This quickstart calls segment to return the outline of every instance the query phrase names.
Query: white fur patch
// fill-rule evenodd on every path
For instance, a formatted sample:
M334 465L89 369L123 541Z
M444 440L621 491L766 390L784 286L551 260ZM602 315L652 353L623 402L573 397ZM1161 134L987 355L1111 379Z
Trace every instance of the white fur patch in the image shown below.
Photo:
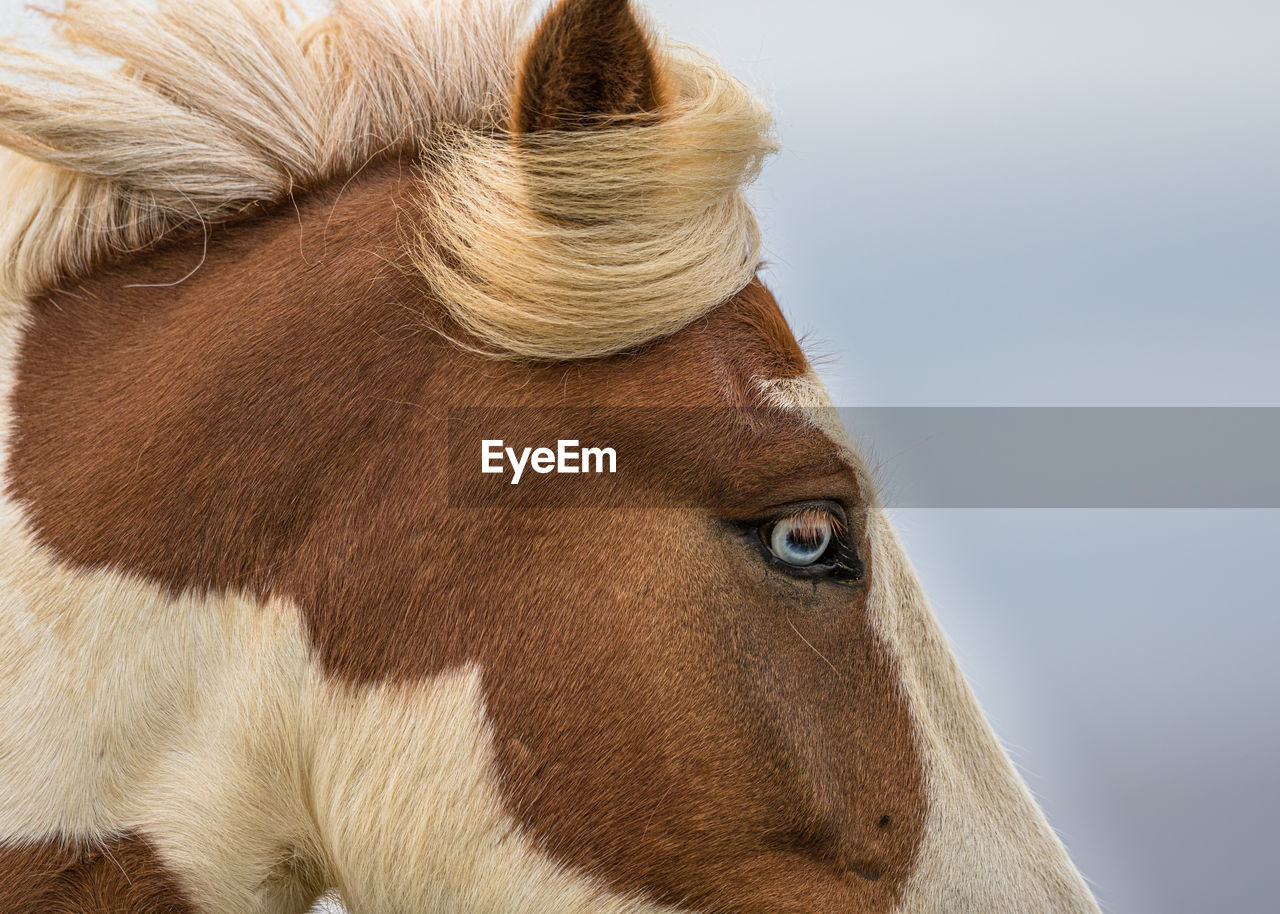
M495 777L481 669L465 666L416 684L356 688L326 677L310 649L297 606L279 600L260 603L237 595L168 597L161 588L126 574L72 570L35 544L20 506L5 495L0 504L0 842L65 838L96 839L124 829L145 833L203 910L247 914L301 910L324 889L336 885L355 912L465 914L674 914L674 910L611 893L593 879L560 866L540 852L503 807ZM0 305L0 468L7 458L14 351L21 310Z

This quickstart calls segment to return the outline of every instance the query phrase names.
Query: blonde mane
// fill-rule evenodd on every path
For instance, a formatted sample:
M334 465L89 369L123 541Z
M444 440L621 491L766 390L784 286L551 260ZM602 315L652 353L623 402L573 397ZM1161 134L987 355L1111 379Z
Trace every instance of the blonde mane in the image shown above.
M673 332L720 304L748 283L758 266L760 238L743 190L775 147L769 114L743 86L696 52L666 47L660 54L678 97L656 121L619 124L608 130L530 135L517 144L506 134L507 110L530 17L525 0L345 0L314 22L277 0L73 0L52 17L55 31L75 56L57 56L0 45L0 68L17 78L0 85L0 145L12 150L0 163L0 293L12 298L86 272L103 260L146 249L178 229L224 220L349 176L383 152L422 155L420 236L407 253L454 320L490 352L536 358L588 357L621 351Z

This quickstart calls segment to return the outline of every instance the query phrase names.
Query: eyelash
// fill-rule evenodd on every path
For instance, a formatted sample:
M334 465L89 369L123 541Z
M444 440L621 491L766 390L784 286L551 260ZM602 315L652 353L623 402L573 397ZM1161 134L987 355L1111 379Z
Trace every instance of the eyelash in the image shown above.
M859 583L864 579L865 569L855 547L849 543L849 530L842 510L826 502L788 506L787 510L774 514L766 520L751 525L751 533L768 564L792 576L806 579L833 578L846 583ZM832 531L831 541L823 555L814 565L798 566L787 563L776 556L769 545L770 534L779 522L797 518L829 519Z

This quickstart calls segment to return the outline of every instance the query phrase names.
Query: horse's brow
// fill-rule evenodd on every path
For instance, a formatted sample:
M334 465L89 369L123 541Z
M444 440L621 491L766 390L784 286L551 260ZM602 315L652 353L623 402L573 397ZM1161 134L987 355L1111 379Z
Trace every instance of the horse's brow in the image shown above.
M809 370L802 375L782 377L768 377L758 376L752 379L750 386L764 405L781 410L807 414L816 408L832 407L830 397L824 385L813 371Z
M793 417L812 433L821 434L838 449L838 460L851 469L861 478L865 476L864 463L825 386L811 368L802 375L778 378L758 377L752 380L751 386L763 406Z
M790 377L773 378L757 377L750 383L761 404L767 408L792 414L807 424L818 428L835 438L840 445L846 445L848 435L838 417L835 406L825 386L811 370L802 375ZM833 436L832 432L839 430L839 434Z

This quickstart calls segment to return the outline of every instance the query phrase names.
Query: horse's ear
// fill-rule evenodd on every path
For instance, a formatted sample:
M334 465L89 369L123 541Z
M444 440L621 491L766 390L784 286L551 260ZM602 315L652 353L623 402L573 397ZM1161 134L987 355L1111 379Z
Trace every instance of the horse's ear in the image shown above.
M542 130L587 130L618 117L641 115L659 110L667 96L666 82L649 36L627 0L559 0L541 22L525 52L512 102L512 129L518 134Z

